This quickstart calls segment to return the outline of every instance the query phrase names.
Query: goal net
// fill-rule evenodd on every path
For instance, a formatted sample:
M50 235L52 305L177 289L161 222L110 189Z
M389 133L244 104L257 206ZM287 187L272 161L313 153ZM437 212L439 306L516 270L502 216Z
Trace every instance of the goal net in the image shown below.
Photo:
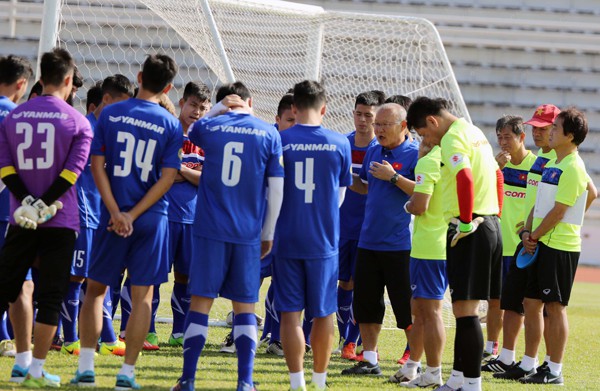
M414 98L421 95L444 98L451 102L454 113L471 121L438 33L431 23L420 18L325 11L321 8L281 1L232 0L62 0L57 44L72 52L86 81L85 87L79 91L76 103L82 104L87 88L110 74L122 73L134 81L146 54L160 52L173 56L180 68L169 97L176 103L187 81L202 81L214 90L218 85L236 80L244 82L252 92L256 116L273 122L280 97L302 79L320 80L328 92L328 110L324 125L343 134L353 130L352 112L355 95L368 90L382 90L388 95L402 94ZM211 317L223 320L230 308L230 303L217 304ZM386 327L395 327L392 314L386 320ZM448 324L453 324L450 313L446 311Z

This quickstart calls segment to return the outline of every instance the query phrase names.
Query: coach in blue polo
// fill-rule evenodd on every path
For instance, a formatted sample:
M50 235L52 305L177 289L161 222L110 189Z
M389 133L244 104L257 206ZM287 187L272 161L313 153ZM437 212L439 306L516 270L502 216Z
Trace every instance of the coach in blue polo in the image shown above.
M367 195L365 214L359 240L355 273L355 285L353 307L355 319L359 323L364 349L364 359L353 367L343 370L341 374L352 375L381 375L377 354L377 342L384 316L385 308L383 297L386 287L399 328L406 330L411 326L409 263L411 244L409 225L412 217L402 208L414 190L414 171L418 157L418 143L409 141L406 123L406 111L402 106L392 103L381 105L376 114L374 125L378 145L371 146L366 153L359 176L355 176L351 190Z

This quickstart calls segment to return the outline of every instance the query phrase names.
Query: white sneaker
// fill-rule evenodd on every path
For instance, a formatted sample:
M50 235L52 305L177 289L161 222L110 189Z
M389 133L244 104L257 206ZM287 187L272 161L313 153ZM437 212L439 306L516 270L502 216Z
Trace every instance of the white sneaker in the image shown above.
M224 342L221 345L221 347L219 351L222 353L232 353L230 354L236 353L236 347L234 342L232 333L230 332L225 338Z
M406 383L411 381L414 379L419 377L421 373L421 367L417 367L416 371L410 371L404 368L406 367L401 367L396 373L389 378L389 382L394 383Z
M266 351L266 353L275 355L280 356L284 356L284 352L280 341L275 341L269 345Z
M271 333L267 333L264 338L260 339L259 343L258 341L257 349L263 347L261 346L267 345L267 347L271 338Z
M420 387L425 388L437 386L441 386L443 384L441 374L441 370L437 376L430 373L424 373L419 375L410 381L406 382L401 382L399 385L406 388L415 388Z
M16 355L16 349L14 344L12 340L4 340L0 341L0 356L9 357L15 357Z

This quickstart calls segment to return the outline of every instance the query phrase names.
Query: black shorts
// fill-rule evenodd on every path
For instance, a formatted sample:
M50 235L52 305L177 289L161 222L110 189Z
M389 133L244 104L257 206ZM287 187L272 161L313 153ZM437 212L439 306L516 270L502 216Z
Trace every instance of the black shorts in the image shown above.
M385 312L384 288L386 288L396 320L398 329L407 329L412 323L410 303L411 297L409 261L410 263L410 251L377 251L358 248L356 263L354 288L353 307L354 317L358 323L371 323L382 324Z
M38 309L36 317L36 322L57 326L62 302L68 290L71 266L76 236L75 230L64 228L39 228L35 230L24 229L20 227L11 225L8 230L5 243L0 253L0 305L3 309L9 302L13 302L17 299L28 271L39 255L39 277L35 288L37 297Z
M520 242L516 250L509 267L508 272L504 280L502 288L501 301L500 305L502 310L509 310L524 315L523 301L527 284L529 270L518 268L516 264L516 257L519 254L523 247L522 242Z
M456 229L456 225L450 224L447 233L447 273L452 301L467 300L484 300L500 298L502 273L502 243L501 230L498 217L494 216L481 216L485 218L474 233L459 240L455 247L451 247L451 241Z
M560 302L564 307L568 305L578 263L580 252L571 252L554 249L547 246L541 242L538 242L539 252L536 262L529 269L531 268L525 293L525 297L533 299L538 299L545 303L554 302Z

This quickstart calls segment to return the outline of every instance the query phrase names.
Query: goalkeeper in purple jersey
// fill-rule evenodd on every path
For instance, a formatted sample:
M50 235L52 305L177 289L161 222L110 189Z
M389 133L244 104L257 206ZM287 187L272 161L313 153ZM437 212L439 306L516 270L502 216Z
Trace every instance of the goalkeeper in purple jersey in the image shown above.
M11 376L17 381L22 379L25 385L37 388L60 385L60 377L43 372L43 365L58 323L60 305L68 287L69 273L74 245L79 226L79 215L74 184L85 165L89 152L92 135L89 122L65 101L71 93L75 65L69 53L63 49L56 49L43 55L41 59L41 79L44 86L43 95L14 109L0 126L0 175L11 193L11 219L6 241L0 256L0 310L7 310L9 302L15 302L28 270L38 253L40 257L39 268L40 276L37 288L39 292L35 331L35 344L31 361L24 366L14 365ZM31 326L15 320L15 329L23 329Z

